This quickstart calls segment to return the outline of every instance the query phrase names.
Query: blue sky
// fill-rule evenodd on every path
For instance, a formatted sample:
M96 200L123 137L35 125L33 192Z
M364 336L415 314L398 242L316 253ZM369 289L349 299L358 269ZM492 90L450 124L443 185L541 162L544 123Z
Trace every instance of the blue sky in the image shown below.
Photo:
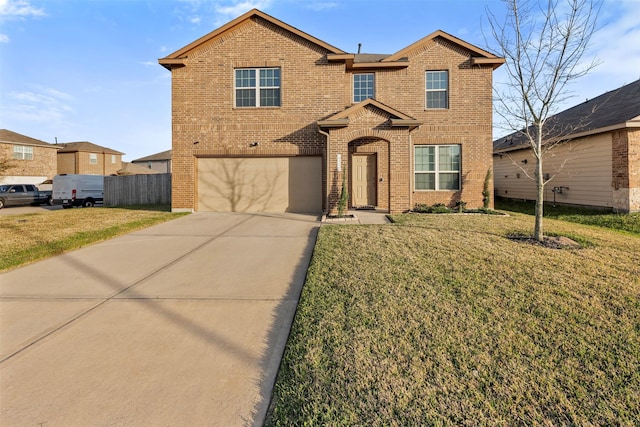
M0 0L0 127L48 142L88 141L124 152L127 161L166 150L171 148L171 115L170 72L158 65L157 60L186 45L254 7L345 51L355 52L360 42L364 53L393 53L438 29L443 30L477 46L490 49L492 45L482 34L489 34L485 7L501 17L504 7L499 0ZM600 66L571 87L576 96L565 107L640 79L640 0L604 0L600 21L601 26L593 40L589 55L603 61ZM495 75L496 83L505 79L499 68Z

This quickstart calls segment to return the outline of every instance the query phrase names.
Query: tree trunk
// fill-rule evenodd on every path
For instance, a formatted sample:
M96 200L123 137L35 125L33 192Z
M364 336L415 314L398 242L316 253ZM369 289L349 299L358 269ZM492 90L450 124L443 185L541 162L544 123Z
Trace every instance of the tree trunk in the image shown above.
M542 170L542 160L540 156L536 156L536 167L535 176L537 195L535 209L535 215L534 238L538 241L544 241L543 225L544 191L544 178Z

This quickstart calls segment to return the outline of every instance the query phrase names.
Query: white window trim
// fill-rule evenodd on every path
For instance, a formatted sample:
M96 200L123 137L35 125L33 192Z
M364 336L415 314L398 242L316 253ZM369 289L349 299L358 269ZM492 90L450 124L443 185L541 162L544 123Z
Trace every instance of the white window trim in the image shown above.
M93 164L98 164L98 158L97 153L89 153L89 164L95 165Z
M32 146L16 145L14 145L13 152L13 158L19 160L33 160L34 157L33 148Z
M425 110L445 110L449 109L450 105L449 94L450 96L449 89L450 84L449 81L449 70L427 70L424 75L425 89ZM427 75L430 73L440 73L445 71L447 75L447 89L427 89ZM427 98L428 98L427 94L431 92L444 92L446 101L446 107L429 107Z
M458 144L422 145L414 145L412 162L413 162L414 175L413 184L413 190L419 192L448 191L461 191L462 182L461 178L462 158L462 146ZM459 147L460 153L460 170L439 170L439 151L440 147L450 147L455 146ZM415 170L415 155L417 147L435 147L435 162L434 171L419 171ZM458 189L440 189L439 186L440 183L438 178L440 174L445 173L458 173ZM416 182L415 177L419 174L433 174L435 177L435 189L416 189Z
M375 73L354 73L352 77L352 102L354 103L358 103L363 101L367 99L375 98L376 86L376 82ZM356 101L355 96L355 79L356 75L369 75L373 77L373 92L371 97L363 99Z
M233 102L234 108L240 109L261 108L280 108L282 104L282 72L280 67L243 67L234 69L233 78L234 87L233 92ZM236 87L236 70L254 70L256 73L256 86L252 87ZM260 86L260 70L270 70L275 69L280 70L280 86ZM260 89L280 89L280 97L278 105L270 105L264 106L260 105ZM244 90L248 90L253 89L255 92L256 106L237 106L237 89Z

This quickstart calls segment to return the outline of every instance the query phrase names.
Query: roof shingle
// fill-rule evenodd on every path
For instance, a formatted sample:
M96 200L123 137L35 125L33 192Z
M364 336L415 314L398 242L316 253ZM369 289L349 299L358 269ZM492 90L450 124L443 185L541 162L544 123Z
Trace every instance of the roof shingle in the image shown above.
M629 84L612 91L607 92L597 97L563 111L549 118L545 126L550 132L543 138L548 141L553 141L559 138L566 139L580 135L600 133L613 127L621 128L627 127L631 124L640 127L640 79ZM526 137L519 132L515 132L511 134L495 140L493 144L494 153L510 151L529 147Z

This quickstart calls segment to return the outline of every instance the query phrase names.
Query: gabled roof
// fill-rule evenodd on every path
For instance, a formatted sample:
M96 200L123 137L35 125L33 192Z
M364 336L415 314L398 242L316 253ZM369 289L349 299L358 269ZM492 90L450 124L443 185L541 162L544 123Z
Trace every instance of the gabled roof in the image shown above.
M130 162L122 162L122 168L115 173L120 176L125 175L138 175L157 174L158 172L147 168L137 164Z
M389 62L398 61L408 56L410 52L437 38L442 38L452 43L460 46L472 52L472 65L492 65L494 69L505 63L505 59L497 56L476 46L464 41L441 30L437 30L423 38L382 60L382 62Z
M466 49L471 52L471 61L472 65L490 65L495 69L505 62L505 58L500 58L493 54L464 41L441 30L437 30L429 35L391 55L371 54L327 54L328 61L339 62L344 61L348 69L400 68L405 68L409 66L408 57L411 52L415 50L437 38L441 38Z
M253 9L248 12L233 20L219 28L165 57L158 60L161 65L168 69L173 65L184 65L183 60L188 57L189 53L196 48L209 41L222 36L229 31L246 21L255 17L259 17L277 26L335 54L341 54L346 53L341 50L296 28L285 23L257 9Z
M105 147L100 146L86 141L80 142L74 142L59 144L62 148L58 151L59 153L72 152L86 152L95 153L112 154L123 155L124 153Z
M327 128L344 127L349 125L350 121L349 117L353 115L356 112L371 106L375 107L389 114L391 126L398 127L406 127L415 128L423 123L405 114L374 99L370 98L359 103L349 107L342 111L333 115L325 120L317 121L318 125L322 128Z
M566 139L572 139L624 128L640 128L640 79L632 83L611 91L561 112L549 118L545 127L553 132L546 137L548 142L553 142L559 138ZM515 132L494 141L494 153L528 148L528 143L523 135L519 132ZM554 128L558 130L554 135Z
M18 144L23 145L43 146L48 148L57 149L61 147L36 139L27 136L5 129L0 129L0 143Z
M171 160L172 158L172 150L169 150L154 154L144 157L138 159L132 160L132 163L140 162L157 161L162 161Z

